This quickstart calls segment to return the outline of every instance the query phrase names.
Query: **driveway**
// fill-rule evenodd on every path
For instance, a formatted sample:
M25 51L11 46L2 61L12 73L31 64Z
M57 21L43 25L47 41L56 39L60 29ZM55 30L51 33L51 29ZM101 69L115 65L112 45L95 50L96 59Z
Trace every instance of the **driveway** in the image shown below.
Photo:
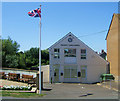
M94 84L81 84L71 83L73 84L69 83L58 83L54 84L44 84L44 88L52 88L52 90L51 91L47 91L43 90L42 93L47 94L41 98L43 99L118 99L118 92L115 91L111 89L104 88L98 85Z

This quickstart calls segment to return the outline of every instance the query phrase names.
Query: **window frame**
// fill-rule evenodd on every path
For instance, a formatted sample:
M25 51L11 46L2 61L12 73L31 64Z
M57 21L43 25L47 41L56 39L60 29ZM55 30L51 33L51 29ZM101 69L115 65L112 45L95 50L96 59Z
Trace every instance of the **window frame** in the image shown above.
M81 67L81 78L83 79L87 79L87 65L83 65L79 66ZM85 74L83 74L83 71L85 71Z
M64 79L71 79L69 78L74 79L78 78L77 74L78 68L77 70L77 65L71 66L67 65L65 66L64 67ZM70 71L68 72L66 74L66 71ZM74 72L73 73L73 71L74 71ZM74 74L75 74L75 75L74 76Z
M58 48L54 48L54 59L59 59L60 57L60 49ZM55 52L55 50L56 50L56 51Z
M83 59L87 59L87 50L85 49L81 49L80 53L81 52L81 56L80 58ZM81 51L85 51L86 52L83 52Z
M64 57L76 57L76 48L64 48ZM71 50L73 51L71 53L67 53L66 54L65 49L68 49L68 51ZM75 49L75 54L74 52Z

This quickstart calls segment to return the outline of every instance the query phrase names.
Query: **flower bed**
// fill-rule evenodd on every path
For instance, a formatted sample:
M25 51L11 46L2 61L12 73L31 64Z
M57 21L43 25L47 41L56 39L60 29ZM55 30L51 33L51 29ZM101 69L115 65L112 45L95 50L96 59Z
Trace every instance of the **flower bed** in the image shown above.
M12 86L0 86L0 90L31 90L33 88L30 86L16 86L10 85Z

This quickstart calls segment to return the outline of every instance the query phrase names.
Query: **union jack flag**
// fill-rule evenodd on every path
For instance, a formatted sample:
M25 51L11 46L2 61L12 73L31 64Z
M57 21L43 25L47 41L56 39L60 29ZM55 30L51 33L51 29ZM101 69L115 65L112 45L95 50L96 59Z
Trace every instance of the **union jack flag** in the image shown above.
M40 17L41 19L41 8L39 8L28 12L28 15L32 17Z

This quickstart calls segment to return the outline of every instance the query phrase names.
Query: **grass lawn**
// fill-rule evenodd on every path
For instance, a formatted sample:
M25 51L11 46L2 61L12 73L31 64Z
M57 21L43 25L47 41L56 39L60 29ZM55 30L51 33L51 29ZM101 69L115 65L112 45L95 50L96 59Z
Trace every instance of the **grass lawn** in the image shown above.
M24 98L34 98L32 97L36 98L44 96L46 94L41 94L33 93L23 92L19 92L5 91L1 91L0 94L1 95L4 97L11 97Z

